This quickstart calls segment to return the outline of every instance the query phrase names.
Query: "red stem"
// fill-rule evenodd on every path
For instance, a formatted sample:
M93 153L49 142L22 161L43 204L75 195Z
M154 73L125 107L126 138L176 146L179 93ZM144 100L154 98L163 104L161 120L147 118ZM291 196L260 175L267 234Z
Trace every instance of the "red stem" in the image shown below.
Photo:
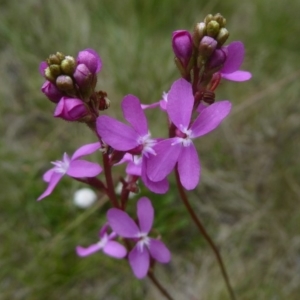
M108 196L114 207L119 208L118 201L115 193L114 186L112 178L111 167L109 161L109 157L107 153L103 153L103 164L104 172L106 180L107 186L107 192Z
M169 293L167 291L159 282L152 271L149 271L147 275L148 275L149 278L152 282L166 298L166 299L173 300L173 299Z

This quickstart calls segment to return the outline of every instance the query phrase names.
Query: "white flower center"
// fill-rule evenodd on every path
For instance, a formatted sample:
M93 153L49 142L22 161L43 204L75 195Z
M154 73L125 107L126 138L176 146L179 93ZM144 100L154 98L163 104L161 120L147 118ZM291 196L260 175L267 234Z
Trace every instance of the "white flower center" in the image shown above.
M104 235L97 244L102 248L100 249L103 249L107 243L109 239L108 240L108 235L105 233Z
M69 156L65 153L64 152L63 160L61 161L50 162L56 167L54 168L56 173L60 173L64 174L66 173L68 169L70 164L70 160Z
M183 137L178 136L175 142L171 144L174 145L180 143L182 143L183 146L186 147L190 146L192 143L191 134L192 136L192 130L187 128L185 128L182 124L179 126L179 130L180 130L182 134L186 135L187 136Z
M150 238L149 238L147 233L142 233L142 232L138 234L138 238L140 239L137 244L138 249L141 253L142 252L144 251L144 247L149 247L150 243Z
M148 134L147 134L143 136L139 137L138 142L139 144L143 146L142 154L146 156L148 156L148 153L155 155L156 155L156 153L153 148L153 146L157 143L156 140L152 139L151 140L151 135L149 131Z

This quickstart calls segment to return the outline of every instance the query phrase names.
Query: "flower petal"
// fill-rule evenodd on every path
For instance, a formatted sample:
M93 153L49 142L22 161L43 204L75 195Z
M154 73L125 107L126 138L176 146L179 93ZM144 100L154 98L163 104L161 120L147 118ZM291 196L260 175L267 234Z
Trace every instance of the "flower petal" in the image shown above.
M151 202L147 197L143 197L139 199L137 203L137 215L139 223L140 230L144 233L149 233L152 227L153 223L154 215L154 210Z
M124 117L132 126L139 135L143 136L147 134L148 134L148 126L146 117L141 106L141 104L138 98L133 95L128 95L124 97L124 98L121 105L122 107Z
M126 168L126 174L132 175L141 176L142 162L142 158L137 157L133 156L133 161L128 162L128 164Z
M128 259L134 274L138 279L142 279L143 278L147 275L149 267L150 259L149 253L147 249L143 247L143 251L141 252L137 245L130 251Z
M228 74L226 73L221 73L222 78L233 81L239 82L246 81L250 79L251 79L252 75L250 72L240 70Z
M144 157L143 161L141 178L145 186L151 191L158 194L164 194L168 191L169 187L169 184L167 178L164 178L163 180L155 182L150 180L147 175L146 173L147 169L147 159Z
M178 159L181 149L182 145L179 143L175 143L177 140L177 138L170 138L172 139L167 139L160 142L153 147L157 155L153 155L148 158L147 167L147 174L150 180L155 182L160 181L167 177L167 176L173 169Z
M101 173L102 169L97 163L94 163L83 160L75 160L71 161L68 169L66 173L68 175L75 178L94 177Z
M180 180L182 184L187 190L191 190L195 188L199 182L200 176L200 165L198 155L194 145L190 144L191 145L187 147L183 147L178 160L178 170L180 178Z
M131 127L120 122L108 116L104 116L97 117L97 132L102 138L104 142L112 147L117 150L122 151L126 151L135 148L138 144L138 140L139 136L135 130Z
M108 222L113 231L115 232L122 237L127 238L132 238L137 237L140 231L138 227L134 221L130 218L128 214L123 211L119 209L113 208L112 208L108 210L107 215Z
M117 258L123 258L126 256L127 252L126 248L121 244L115 241L108 241L104 247L103 250L104 253L110 256Z
M234 72L238 70L242 64L244 57L245 50L244 47L243 43L239 41L235 41L231 43L226 47L228 52L227 58L223 67L220 72L223 73L230 73Z
M96 142L96 143L87 144L77 149L74 153L71 159L74 160L79 158L83 156L91 154L97 151L101 146L100 142Z
M168 263L171 259L171 253L162 241L155 239L151 239L150 241L149 250L151 257L161 263Z
M77 246L76 248L76 252L78 256L84 257L92 254L102 249L103 246L97 243L98 244L93 244L86 248L81 246Z
M55 168L52 168L50 169L43 174L43 179L45 182L49 182L52 176L55 171Z
M180 129L182 125L186 129L189 125L192 111L194 103L194 98L191 84L185 80L181 78L173 83L167 97L167 110L170 120Z
M56 173L54 172L51 177L49 181L48 187L46 189L42 195L41 194L37 200L38 201L46 197L51 194L55 187L63 176L65 174L60 173Z
M47 62L46 61L42 61L39 66L39 72L44 78L45 76L45 70L48 66Z
M229 113L231 109L231 104L229 101L225 100L226 101L222 101L216 102L203 110L202 111L196 119L190 128L192 131L191 137L193 138L197 137L202 136L215 129Z

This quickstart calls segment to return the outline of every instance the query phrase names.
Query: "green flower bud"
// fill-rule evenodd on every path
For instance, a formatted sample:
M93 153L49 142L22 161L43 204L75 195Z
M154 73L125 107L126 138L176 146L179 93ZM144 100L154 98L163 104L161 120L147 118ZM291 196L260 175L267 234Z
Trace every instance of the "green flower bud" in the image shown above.
M61 63L61 69L63 73L69 75L73 75L74 71L75 71L76 63L75 59L71 56L66 56Z
M60 66L56 64L53 64L49 66L49 68L53 77L56 77L60 75L61 74L61 70Z
M205 18L204 21L206 25L211 21L215 19L214 18L212 14L208 14Z
M49 67L47 67L44 72L45 76L46 79L52 82L55 82L55 77L53 76Z
M206 34L206 24L203 22L199 23L197 23L194 28L192 39L193 39L193 44L194 42L195 47L198 47L201 40Z
M62 62L62 61L65 57L66 56L62 53L61 52L57 52L56 55L60 62Z
M218 22L214 20L210 21L207 25L207 35L212 37L216 37L218 35L220 28L220 26Z
M219 47L225 44L225 43L229 36L229 31L225 28L221 28L216 38Z
M226 23L226 19L219 13L218 13L214 15L213 19L219 23L220 27L220 28L225 27Z

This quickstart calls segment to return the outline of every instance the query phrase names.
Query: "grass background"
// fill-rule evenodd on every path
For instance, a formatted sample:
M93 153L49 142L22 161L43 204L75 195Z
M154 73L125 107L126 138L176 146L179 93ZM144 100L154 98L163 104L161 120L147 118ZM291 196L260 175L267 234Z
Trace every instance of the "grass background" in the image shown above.
M299 51L300 45L299 0L290 2L265 0L240 1L166 0L128 0L120 1L98 0L82 1L0 0L0 61L1 69L0 90L1 132L0 147L1 182L0 205L0 299L161 299L160 295L148 280L136 281L125 261L117 262L100 254L81 259L75 255L74 248L77 244L87 245L93 242L102 223L107 204L99 211L100 203L85 212L72 205L72 195L81 185L66 177L50 197L36 204L36 199L46 187L40 177L49 167L49 162L60 158L65 150L70 154L82 144L95 141L88 129L83 126L52 119L53 104L41 94L40 87L43 81L38 72L38 64L50 54L58 51L75 56L79 50L89 47L96 49L102 57L103 65L98 84L99 88L106 90L113 105L108 114L120 117L119 105L123 96L129 93L135 94L145 103L156 102L178 76L173 60L170 42L171 32L178 29L192 29L193 24L202 20L206 14L220 12L226 17L232 40L243 40L247 51L243 68L253 72L253 80L243 83L224 82L217 92L217 99L230 99L234 107L233 112L220 128L197 142L203 167L201 184L189 194L195 210L220 248L238 299L300 299L300 187L299 183L300 123L299 91L300 61ZM160 197L148 194L153 199L156 212L155 224L174 255L170 265L157 268L157 275L176 299L229 299L213 254L194 227L181 204L171 176L172 189L167 195ZM162 115L154 111L149 113L153 133L165 131Z

